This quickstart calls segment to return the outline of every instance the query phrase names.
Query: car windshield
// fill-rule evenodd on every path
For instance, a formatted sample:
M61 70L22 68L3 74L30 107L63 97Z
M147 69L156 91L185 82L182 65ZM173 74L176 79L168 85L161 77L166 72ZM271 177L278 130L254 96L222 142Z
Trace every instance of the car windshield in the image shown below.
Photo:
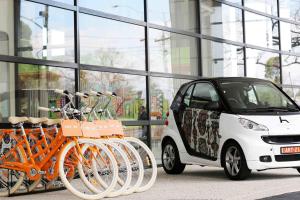
M221 89L224 95L232 110L236 112L295 112L299 112L299 108L290 100L287 98L285 94L271 83L265 82L248 82L239 81L235 82L224 82L220 83Z

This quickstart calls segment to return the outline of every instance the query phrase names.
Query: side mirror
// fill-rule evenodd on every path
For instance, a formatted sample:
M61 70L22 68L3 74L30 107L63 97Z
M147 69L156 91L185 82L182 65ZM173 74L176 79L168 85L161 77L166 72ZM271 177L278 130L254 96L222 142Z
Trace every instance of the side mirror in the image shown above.
M221 107L219 103L220 102L214 101L210 101L212 102L207 103L204 107L205 110L218 111L222 110L221 109Z

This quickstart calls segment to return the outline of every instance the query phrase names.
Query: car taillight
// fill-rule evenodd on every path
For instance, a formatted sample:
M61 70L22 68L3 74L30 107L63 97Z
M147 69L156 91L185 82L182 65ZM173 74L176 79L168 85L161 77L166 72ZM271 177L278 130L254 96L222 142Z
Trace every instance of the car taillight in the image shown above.
M167 120L165 120L165 125L168 126L169 125L169 121Z
M167 117L169 117L169 113L170 115L169 110L166 114Z

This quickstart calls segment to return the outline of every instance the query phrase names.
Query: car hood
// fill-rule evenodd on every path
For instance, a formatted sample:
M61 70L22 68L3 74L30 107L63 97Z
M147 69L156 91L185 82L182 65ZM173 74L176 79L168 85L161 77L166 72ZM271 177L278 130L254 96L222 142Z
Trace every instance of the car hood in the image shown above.
M257 123L260 124L267 126L269 130L269 135L300 135L300 113L296 114L288 115L271 115L273 116L267 115L256 116L252 115L239 115L239 117L243 118L248 119Z

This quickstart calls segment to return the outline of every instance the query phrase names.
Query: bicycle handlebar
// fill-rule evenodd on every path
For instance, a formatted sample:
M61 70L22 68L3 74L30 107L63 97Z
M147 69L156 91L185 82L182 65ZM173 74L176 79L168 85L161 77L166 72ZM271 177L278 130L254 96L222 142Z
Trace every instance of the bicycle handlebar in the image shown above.
M83 98L88 98L89 96L90 95L86 93L76 92L75 95Z
M102 95L114 97L115 97L118 95L114 92L107 91L103 92L98 92L91 90L90 93L91 94L95 96L101 97L100 96Z
M61 110L62 109L56 108L52 108L42 107L38 107L38 110L48 112L60 112Z
M38 107L38 110L48 112L52 110L50 108L42 107Z

